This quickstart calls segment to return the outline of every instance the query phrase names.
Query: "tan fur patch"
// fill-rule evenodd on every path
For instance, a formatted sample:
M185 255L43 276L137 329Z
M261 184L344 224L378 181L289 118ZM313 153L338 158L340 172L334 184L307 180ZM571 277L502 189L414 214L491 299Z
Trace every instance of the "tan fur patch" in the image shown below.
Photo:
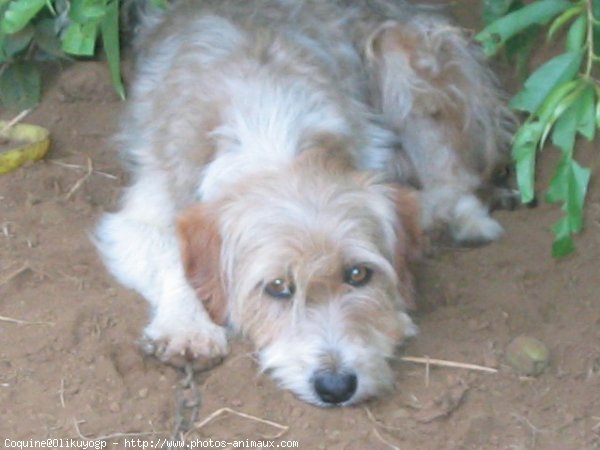
M220 259L221 241L216 222L211 212L206 205L196 205L182 212L177 221L177 231L181 250L183 265L188 279L202 301L212 320L219 325L224 325L227 314L227 302L220 273Z
M399 220L401 229L397 231L398 238L396 252L395 268L399 278L401 294L405 300L409 309L416 309L414 278L413 271L415 266L422 257L424 244L424 237L421 226L420 219L420 209L417 191L397 185L393 187L392 194Z

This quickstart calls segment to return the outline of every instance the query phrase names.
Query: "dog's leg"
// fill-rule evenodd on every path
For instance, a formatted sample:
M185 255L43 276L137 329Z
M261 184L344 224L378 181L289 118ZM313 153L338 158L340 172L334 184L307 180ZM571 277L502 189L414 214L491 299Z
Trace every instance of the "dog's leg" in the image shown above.
M456 189L445 183L436 187L431 186L425 189L422 196L423 210L422 222L425 229L432 230L437 228L441 222L448 225L450 233L455 241L464 245L478 245L497 240L503 233L503 228L499 223L489 216L488 210L473 193L460 189Z
M480 56L458 29L442 19L420 15L407 22L386 22L372 34L367 43L366 54L370 70L372 103L379 108L387 121L399 134L405 151L415 168L419 183L423 190L424 214L424 226L430 229L442 223L446 224L455 240L465 244L477 244L496 240L502 233L502 227L489 216L489 209L476 194L489 183L494 169L509 158L508 151L514 119L505 105L490 71L483 65Z
M96 243L110 271L124 285L137 291L147 299L152 308L152 318L144 333L143 349L154 354L161 360L180 367L190 362L198 369L208 368L219 362L228 350L225 329L212 322L192 287L187 282L182 265L178 242L176 238L172 207L164 186L156 176L140 180L126 192L122 208L119 212L105 215L96 230Z
M481 182L480 177L469 170L454 149L445 142L445 134L439 130L439 124L429 117L420 117L415 114L408 118L410 125L405 128L402 138L406 152L410 155L419 177L422 190L422 225L427 230L434 230L445 224L448 228L453 239L462 245L475 245L484 244L498 239L503 233L501 225L489 215L489 209L475 194Z

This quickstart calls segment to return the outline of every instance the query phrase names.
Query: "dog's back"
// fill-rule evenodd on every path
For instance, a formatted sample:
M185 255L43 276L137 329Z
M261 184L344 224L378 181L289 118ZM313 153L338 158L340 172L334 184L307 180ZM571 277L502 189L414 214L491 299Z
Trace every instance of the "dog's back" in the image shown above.
M278 163L284 158L294 156L327 134L347 136L351 156L359 166L366 153L386 153L390 134L369 122L366 104L366 75L359 52L347 36L348 24L356 20L357 9L346 10L336 2L270 0L244 1L179 1L167 13L150 17L138 39L138 75L133 84L131 104L120 136L126 159L132 161L137 172L159 170L171 165L179 176L171 181L177 195L191 196L200 178L210 179L201 190L202 195L212 195L219 182L213 178L232 180L232 173L252 171L252 165ZM373 147L372 152L363 152L358 147Z

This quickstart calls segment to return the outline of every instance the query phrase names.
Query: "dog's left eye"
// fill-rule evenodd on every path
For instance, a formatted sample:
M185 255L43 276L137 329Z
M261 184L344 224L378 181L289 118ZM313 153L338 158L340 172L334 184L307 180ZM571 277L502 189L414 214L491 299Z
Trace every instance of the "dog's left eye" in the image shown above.
M362 265L358 265L348 268L344 273L344 282L351 285L351 286L358 287L366 285L371 280L373 273L372 269L366 266Z
M282 278L279 278L272 281L265 285L264 291L270 296L279 299L290 299L294 295L295 289L294 284Z

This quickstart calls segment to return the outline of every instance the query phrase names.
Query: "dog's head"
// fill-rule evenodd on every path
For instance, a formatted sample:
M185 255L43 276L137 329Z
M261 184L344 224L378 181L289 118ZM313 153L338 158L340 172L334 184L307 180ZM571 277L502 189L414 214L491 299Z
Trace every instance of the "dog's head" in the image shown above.
M419 252L419 222L416 194L404 188L381 184L368 175L358 173L336 158L306 154L281 171L273 170L248 177L217 200L191 207L180 216L178 226L184 264L188 278L215 322L229 325L250 338L258 348L262 368L272 374L282 387L289 389L304 400L317 405L349 405L378 394L394 385L388 361L397 345L417 330L404 310L413 303L413 284L410 265Z

